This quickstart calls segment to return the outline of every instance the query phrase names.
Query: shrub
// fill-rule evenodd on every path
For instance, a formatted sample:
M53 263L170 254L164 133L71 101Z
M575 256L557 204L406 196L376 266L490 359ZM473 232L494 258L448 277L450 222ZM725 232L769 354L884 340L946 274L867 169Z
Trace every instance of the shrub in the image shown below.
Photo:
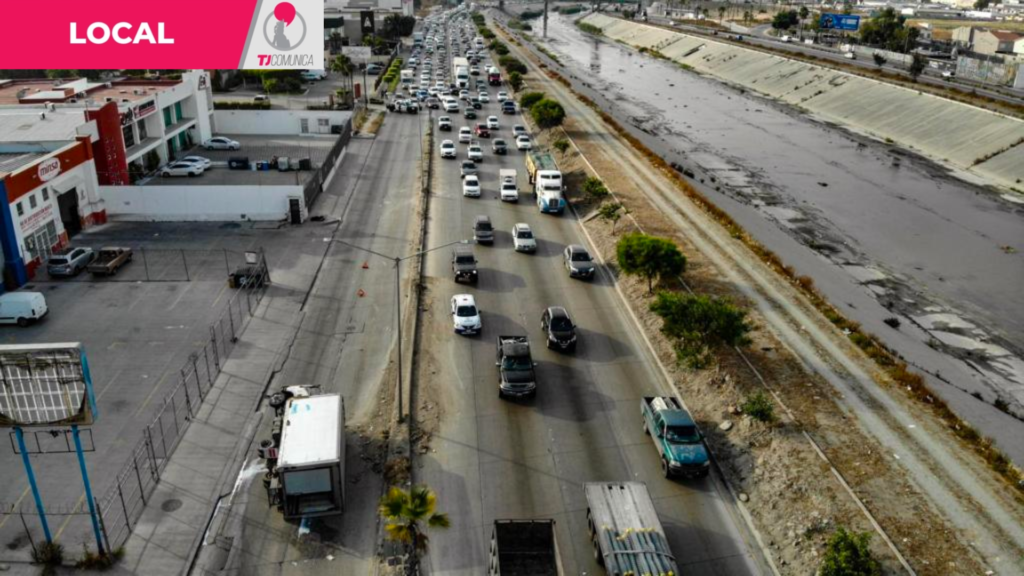
M592 200L598 200L602 199L610 194L610 192L599 178L595 177L588 177L583 183L581 189L588 198Z
M823 561L819 571L820 576L880 576L882 572L879 564L871 555L869 547L870 533L855 533L849 532L843 527L839 527L830 539L827 545Z
M660 292L650 307L651 311L661 317L663 321L661 332L672 340L678 360L694 369L702 368L710 364L714 352L720 348L749 344L748 332L752 329L746 319L747 312L726 299L669 292Z
M547 129L557 127L563 123L565 116L565 112L563 107L558 101L548 98L544 98L533 105L530 109L531 116L540 128Z
M522 75L518 72L513 72L509 75L508 82L510 87L515 91L519 91L523 84L523 80Z
M596 26L580 21L576 21L577 27L582 31L586 33L598 36L604 35L602 29Z
M518 72L521 74L527 74L527 67L521 60L509 55L499 57L498 63L508 72Z
M534 11L532 10L527 10L520 13L520 20L533 20L543 16L543 10L538 10Z
M563 158L570 146L570 142L565 138L561 138L552 143L552 147L560 153L563 156Z
M598 211L599 217L612 223L612 228L611 233L615 235L615 227L622 215L623 209L623 205L616 203L606 203L601 206Z
M520 98L520 106L524 109L528 110L534 106L534 105L545 98L545 94L541 92L526 92Z
M675 244L670 240L639 233L625 235L617 244L617 257L618 263L623 272L630 275L635 275L648 279L648 293L653 292L653 279L681 274L685 270L686 260Z
M767 423L775 422L774 406L769 398L762 392L758 392L747 398L741 406L742 411L756 420Z
M39 546L34 548L32 556L35 563L48 567L60 566L63 562L64 556L64 549L61 544L53 542L42 542Z

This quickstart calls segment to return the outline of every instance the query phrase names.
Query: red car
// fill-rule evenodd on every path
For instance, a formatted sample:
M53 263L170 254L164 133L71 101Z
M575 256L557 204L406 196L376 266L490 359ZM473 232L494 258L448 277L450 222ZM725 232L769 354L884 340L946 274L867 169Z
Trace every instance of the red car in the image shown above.
M477 124L475 128L475 133L477 137L484 138L489 138L490 134L489 130L485 124Z

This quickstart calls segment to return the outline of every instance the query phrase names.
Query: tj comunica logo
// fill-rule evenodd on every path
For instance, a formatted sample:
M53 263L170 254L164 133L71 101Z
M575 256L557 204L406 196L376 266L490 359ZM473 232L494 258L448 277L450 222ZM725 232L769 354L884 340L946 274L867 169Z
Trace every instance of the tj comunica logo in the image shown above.
M241 67L247 69L262 68L291 69L324 69L323 22L323 0L292 0L288 1L260 0L253 24L250 30Z

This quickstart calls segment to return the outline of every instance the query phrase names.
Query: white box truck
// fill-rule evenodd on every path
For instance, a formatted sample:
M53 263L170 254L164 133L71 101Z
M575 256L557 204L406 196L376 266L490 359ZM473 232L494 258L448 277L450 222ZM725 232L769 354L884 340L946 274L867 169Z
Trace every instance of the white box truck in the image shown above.
M500 200L506 202L517 202L519 198L519 194L517 184L517 171L514 169L499 169L500 195Z
M275 470L279 508L286 520L339 514L343 511L345 479L344 473L345 451L343 398L337 394L324 394L301 397L296 396L289 399L282 412L281 435Z

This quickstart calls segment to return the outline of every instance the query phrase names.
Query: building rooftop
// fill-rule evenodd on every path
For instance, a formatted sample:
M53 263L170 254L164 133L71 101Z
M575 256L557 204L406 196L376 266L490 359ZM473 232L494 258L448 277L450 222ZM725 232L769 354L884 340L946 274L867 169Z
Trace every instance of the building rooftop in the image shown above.
M103 104L107 98L112 98L119 103L123 100L133 102L148 98L156 93L179 83L178 81L132 80L122 80L105 83L93 82L83 79L67 82L60 80L41 80L22 80L0 81L0 105L56 103L72 104L71 99L78 100L74 104L84 105L84 99L92 100L97 104Z
M1012 42L1022 38L1023 36L1018 33L1006 30L990 30L989 32L999 40Z
M41 107L24 108L20 107L0 108L0 143L73 141L79 134L76 130L86 122L83 110L79 108L48 110Z
M28 153L0 153L0 177L16 171L23 166L31 163L49 153L47 152L32 152Z

